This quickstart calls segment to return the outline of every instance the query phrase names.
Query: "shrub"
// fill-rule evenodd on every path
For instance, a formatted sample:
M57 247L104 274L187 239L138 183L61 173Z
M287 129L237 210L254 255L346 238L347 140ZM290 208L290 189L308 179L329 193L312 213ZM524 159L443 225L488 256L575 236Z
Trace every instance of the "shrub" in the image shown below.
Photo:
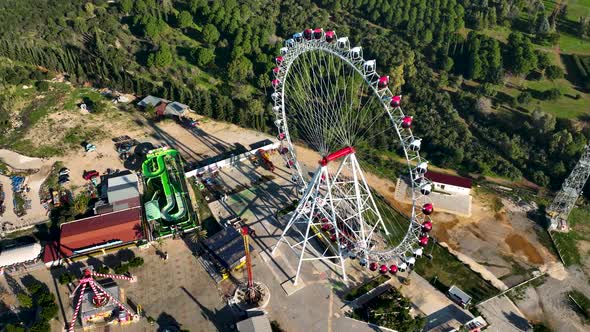
M527 104L531 101L532 97L531 93L527 91L523 91L525 92L520 93L517 98L517 102L520 104Z
M38 90L44 92L49 90L49 83L46 81L39 81L35 83Z
M71 282L75 279L75 276L71 273L66 271L59 276L58 280L60 284L65 285Z
M18 293L17 296L17 298L21 306L25 308L31 308L33 304L32 298L28 295L25 293Z
M129 260L128 266L131 267L138 267L143 265L144 263L144 261L142 257L134 257L130 262Z
M103 266L98 267L96 270L97 273L104 274L108 274L110 272L110 268L106 266L103 265Z
M124 264L120 264L116 266L115 266L114 270L115 274L124 274L128 272L129 268L129 266L128 265L123 263Z
M549 65L545 70L545 75L548 79L552 80L562 78L564 77L564 73L562 69L560 67L553 65Z
M556 88L551 88L553 89L549 89L543 92L543 96L545 100L554 100L558 99L562 95L560 90Z

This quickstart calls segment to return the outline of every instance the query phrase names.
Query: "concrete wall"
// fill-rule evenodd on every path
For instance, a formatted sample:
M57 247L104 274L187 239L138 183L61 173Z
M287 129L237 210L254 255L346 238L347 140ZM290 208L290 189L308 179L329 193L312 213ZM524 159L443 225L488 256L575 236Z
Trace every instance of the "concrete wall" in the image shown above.
M439 191L447 192L452 194L463 195L469 195L471 189L442 183L434 182L433 181L434 189L434 190Z
M185 173L185 177L187 178L196 176L198 174L209 172L226 167L232 166L236 163L248 158L251 156L256 154L260 149L266 150L277 149L280 145L279 141L275 143L269 144L240 154L205 166L195 169Z

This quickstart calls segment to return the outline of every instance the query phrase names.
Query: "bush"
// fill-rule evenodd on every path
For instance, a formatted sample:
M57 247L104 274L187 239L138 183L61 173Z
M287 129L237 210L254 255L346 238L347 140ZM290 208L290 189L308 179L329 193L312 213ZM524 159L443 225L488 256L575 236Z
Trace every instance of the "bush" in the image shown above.
M36 323L31 327L30 332L50 332L51 330L51 328L48 322L46 321L40 321Z
M124 264L120 264L116 266L115 266L114 270L115 274L124 274L128 272L129 268L129 266L128 265L123 263Z
M138 267L143 265L144 263L144 261L142 257L135 257L130 261L129 261L128 265L130 268L134 267Z
M108 274L110 272L110 268L106 266L103 265L103 266L98 267L96 270L97 273L104 274Z
M562 94L560 90L556 88L551 88L553 89L549 89L543 92L543 96L545 100L555 100L559 98Z
M49 90L49 83L46 81L39 81L35 83L38 90L44 92Z
M75 276L71 273L66 271L59 276L58 280L60 284L65 285L71 282L75 279Z
M545 70L545 77L551 80L562 78L564 77L564 73L562 69L560 67L553 65L549 65Z
M530 92L526 91L525 91L521 93L520 93L517 98L517 102L520 104L527 104L531 101L532 97L532 95Z
M21 306L25 308L31 308L33 304L32 298L28 295L25 293L18 293L17 296L17 298Z
M43 308L40 315L44 320L48 321L52 319L57 315L58 311L58 307L56 303L55 302L51 302L51 303L46 304Z

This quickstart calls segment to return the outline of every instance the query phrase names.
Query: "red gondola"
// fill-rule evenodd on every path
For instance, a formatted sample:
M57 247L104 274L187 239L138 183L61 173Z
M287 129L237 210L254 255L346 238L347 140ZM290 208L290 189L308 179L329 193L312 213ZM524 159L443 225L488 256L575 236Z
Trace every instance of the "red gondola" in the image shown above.
M279 56L275 58L276 64L279 65L281 64L283 60L283 56Z
M303 36L306 40L310 40L312 37L312 29L305 29L303 33Z
M334 234L330 236L330 240L333 242L336 242L337 238L338 237Z
M369 269L372 271L376 271L378 267L378 264L375 262L373 262L369 264Z
M320 28L317 28L313 30L313 35L314 39L318 40L321 39L323 32L324 31Z
M272 84L274 88L277 88L278 87L280 82L279 81L278 79L274 79L273 81L272 79Z
M325 38L326 42L330 43L331 42L335 40L335 32L331 30L325 32Z
M433 204L429 203L427 203L423 205L422 209L422 213L426 215L428 215L432 214L433 210Z
M278 136L278 140L284 140L286 137L285 133L280 133Z
M429 238L426 236L421 236L419 239L419 246L424 247L428 245Z
M393 274L396 274L398 272L398 268L397 265L391 265L389 268L389 272Z
M401 102L401 96L399 95L392 97L390 105L393 107L396 107L400 106Z
M387 265L384 264L380 266L380 273L383 274L387 273L388 272L388 268Z
M404 117L401 124L402 128L403 128L407 129L411 127L413 118L410 116L404 116Z
M280 68L279 67L275 67L274 69L273 67L273 72L274 74L278 74L280 70Z
M389 76L381 76L378 81L378 87L380 88L384 88L388 85L389 81Z
M426 221L422 224L422 228L423 232L430 232L432 229L432 222L430 221Z

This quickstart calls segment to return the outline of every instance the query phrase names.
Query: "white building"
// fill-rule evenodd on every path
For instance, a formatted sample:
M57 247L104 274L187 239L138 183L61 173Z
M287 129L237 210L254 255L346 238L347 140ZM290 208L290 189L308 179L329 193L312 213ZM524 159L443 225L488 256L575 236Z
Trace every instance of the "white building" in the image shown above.
M425 174L425 177L432 181L434 191L439 192L445 193L453 195L470 195L472 184L471 179L463 177L440 173L429 171Z

